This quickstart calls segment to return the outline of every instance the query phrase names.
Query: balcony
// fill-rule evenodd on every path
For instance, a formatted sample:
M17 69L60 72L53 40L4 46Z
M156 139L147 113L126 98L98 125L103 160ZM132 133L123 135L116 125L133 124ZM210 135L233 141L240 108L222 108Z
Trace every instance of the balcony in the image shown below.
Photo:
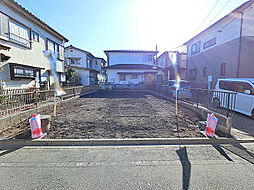
M11 42L18 44L27 48L31 48L31 41L25 38L24 38L12 33L9 33L9 37Z

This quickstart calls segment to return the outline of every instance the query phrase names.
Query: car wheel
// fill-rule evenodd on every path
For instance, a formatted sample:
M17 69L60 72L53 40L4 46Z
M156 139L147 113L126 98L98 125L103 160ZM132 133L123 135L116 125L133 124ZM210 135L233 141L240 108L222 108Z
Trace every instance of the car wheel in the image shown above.
M251 113L253 113L251 115L251 119L253 119L254 121L254 108Z
M214 98L213 101L213 106L217 108L220 107L220 102L218 98Z

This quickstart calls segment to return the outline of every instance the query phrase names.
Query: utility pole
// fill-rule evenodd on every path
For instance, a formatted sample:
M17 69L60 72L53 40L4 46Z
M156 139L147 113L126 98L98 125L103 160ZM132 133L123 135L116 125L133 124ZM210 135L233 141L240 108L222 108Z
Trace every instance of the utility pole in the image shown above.
M242 42L242 32L243 18L243 11L240 12L241 18L240 33L239 45L238 54L238 58L237 73L237 78L241 77L240 76L240 70L239 72L240 68L241 56Z

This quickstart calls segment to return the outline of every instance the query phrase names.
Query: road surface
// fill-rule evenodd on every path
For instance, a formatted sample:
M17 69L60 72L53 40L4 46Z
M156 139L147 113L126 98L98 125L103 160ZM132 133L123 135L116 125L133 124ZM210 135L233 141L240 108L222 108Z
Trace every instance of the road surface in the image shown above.
M17 149L1 149L0 156L0 189L106 189L205 189L237 189L246 190L253 189L254 185L254 156L246 147L253 150L254 144L244 144L244 146L237 144L228 144L226 145L190 145L146 146L80 146L58 147L25 147Z

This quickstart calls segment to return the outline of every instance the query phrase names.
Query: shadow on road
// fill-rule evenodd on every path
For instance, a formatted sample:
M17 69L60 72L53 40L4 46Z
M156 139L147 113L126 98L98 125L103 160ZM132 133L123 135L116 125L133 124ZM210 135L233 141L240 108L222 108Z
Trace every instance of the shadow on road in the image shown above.
M236 155L245 160L253 164L254 164L254 153L250 152L244 147L241 144L237 143L232 143L234 144L225 145L221 146L225 149Z
M181 148L180 146L180 149L176 151L176 152L179 157L182 167L182 188L183 190L187 190L189 187L191 171L191 164L188 158L187 150L186 147Z
M223 156L229 161L232 161L233 163L233 161L221 147L220 144L212 144L213 147Z
M23 146L8 147L6 147L0 146L0 157L13 152L23 147Z

